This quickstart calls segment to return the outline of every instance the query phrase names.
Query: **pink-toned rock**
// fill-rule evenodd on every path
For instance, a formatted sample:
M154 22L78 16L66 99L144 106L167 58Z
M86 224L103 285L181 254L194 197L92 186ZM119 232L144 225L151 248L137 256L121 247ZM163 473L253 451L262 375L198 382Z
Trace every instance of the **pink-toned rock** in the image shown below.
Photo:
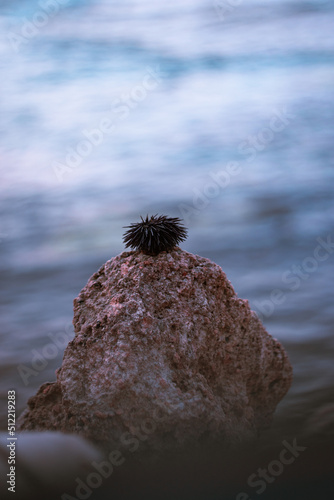
M292 369L282 345L268 334L246 300L238 298L225 274L218 265L205 258L193 255L176 247L173 251L150 257L139 252L125 252L108 261L90 279L74 302L74 317L75 337L67 346L61 368L57 372L57 381L43 385L28 403L29 407L20 418L20 429L41 430L47 429L78 433L109 448L126 447L133 452L140 446L144 449L164 450L198 442L234 443L252 437L269 424L276 406L291 386Z

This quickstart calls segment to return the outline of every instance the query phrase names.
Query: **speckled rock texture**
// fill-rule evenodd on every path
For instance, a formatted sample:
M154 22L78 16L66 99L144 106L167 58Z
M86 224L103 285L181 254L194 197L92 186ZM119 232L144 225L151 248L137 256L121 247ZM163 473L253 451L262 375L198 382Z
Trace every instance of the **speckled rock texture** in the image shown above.
M20 428L28 430L58 430L80 434L105 447L118 448L124 446L133 451L140 445L143 449L168 450L188 444L210 442L234 443L256 436L258 432L269 424L276 406L291 386L292 369L282 345L269 335L256 315L250 308L247 300L238 298L225 274L218 265L207 259L176 248L152 257L139 252L125 252L106 262L90 279L74 302L74 318L75 336L65 350L62 366L57 372L57 382L42 385L35 396L28 401L28 408L20 418Z

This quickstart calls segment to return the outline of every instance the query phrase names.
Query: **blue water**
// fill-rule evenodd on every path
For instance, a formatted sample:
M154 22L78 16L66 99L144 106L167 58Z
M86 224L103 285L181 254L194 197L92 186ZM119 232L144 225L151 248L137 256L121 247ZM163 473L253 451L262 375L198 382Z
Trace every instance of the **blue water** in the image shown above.
M43 2L14 0L0 4L2 92L1 103L0 271L3 284L1 294L1 372L0 395L4 399L9 387L17 388L20 410L42 382L55 380L54 370L61 364L63 348L46 349L51 337L62 331L71 338L72 302L89 277L104 262L122 251L122 226L139 219L139 215L163 213L184 218L190 234L182 249L210 258L222 266L240 297L249 299L270 333L285 344L294 367L294 386L280 407L282 412L292 405L310 398L318 405L315 394L321 395L321 404L333 398L333 303L334 253L326 241L334 241L333 160L334 103L334 6L332 1L287 1L207 2L203 0L142 2L96 0L51 2L53 7ZM46 363L33 364L42 351L51 353ZM23 365L35 371L25 378L17 368Z

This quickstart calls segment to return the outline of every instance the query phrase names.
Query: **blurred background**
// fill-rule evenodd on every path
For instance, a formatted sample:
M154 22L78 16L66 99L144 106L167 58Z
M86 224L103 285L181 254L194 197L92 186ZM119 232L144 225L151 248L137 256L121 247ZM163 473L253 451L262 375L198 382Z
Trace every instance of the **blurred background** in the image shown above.
M138 221L140 215L160 213L183 218L189 230L189 237L181 248L214 260L223 268L239 296L248 299L252 308L259 314L269 332L283 343L294 367L293 387L277 409L277 421L320 426L334 420L334 354L333 323L334 237L333 164L334 94L334 2L327 0L175 0L150 2L146 0L3 0L0 5L2 86L1 101L0 271L1 275L1 417L5 418L7 389L17 389L18 415L43 381L55 381L55 369L61 365L64 348L72 336L72 302L91 275L107 260L123 251L122 226Z

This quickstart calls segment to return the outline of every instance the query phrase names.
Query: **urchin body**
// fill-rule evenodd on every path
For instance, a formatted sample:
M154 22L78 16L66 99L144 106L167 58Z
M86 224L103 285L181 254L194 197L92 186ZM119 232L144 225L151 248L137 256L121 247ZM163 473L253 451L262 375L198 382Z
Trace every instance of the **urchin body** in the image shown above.
M163 251L170 251L180 242L185 240L187 236L187 230L182 224L179 218L173 218L163 215L159 216L156 214L149 218L148 214L144 220L141 216L141 222L137 223L133 223L124 227L129 228L125 233L123 238L126 248L130 247L132 249L139 250L148 255L157 255Z

